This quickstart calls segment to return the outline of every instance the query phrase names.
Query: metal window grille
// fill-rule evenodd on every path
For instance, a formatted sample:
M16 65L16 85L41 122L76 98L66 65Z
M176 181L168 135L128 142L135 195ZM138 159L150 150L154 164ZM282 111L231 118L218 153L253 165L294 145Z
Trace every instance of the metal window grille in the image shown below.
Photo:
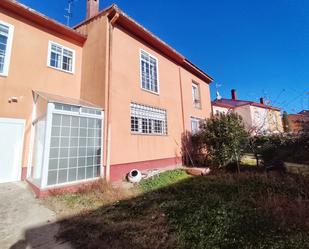
M167 133L167 115L166 110L149 106L133 103L131 103L131 132L136 133L143 134L166 135Z

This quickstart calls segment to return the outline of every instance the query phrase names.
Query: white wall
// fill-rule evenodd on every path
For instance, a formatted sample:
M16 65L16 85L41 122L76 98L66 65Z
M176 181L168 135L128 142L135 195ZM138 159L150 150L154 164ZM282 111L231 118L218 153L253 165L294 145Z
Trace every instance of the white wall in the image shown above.
M269 120L268 115L269 109L262 108L254 106L250 106L251 116L253 121L252 124L257 133L264 132L266 132L270 130Z
M225 114L226 114L231 110L229 108L214 106L212 106L214 116L215 114L216 116L217 112Z
M246 129L250 131L252 129L253 123L250 107L249 105L244 105L246 106L240 106L236 108L235 107L235 112L241 116Z

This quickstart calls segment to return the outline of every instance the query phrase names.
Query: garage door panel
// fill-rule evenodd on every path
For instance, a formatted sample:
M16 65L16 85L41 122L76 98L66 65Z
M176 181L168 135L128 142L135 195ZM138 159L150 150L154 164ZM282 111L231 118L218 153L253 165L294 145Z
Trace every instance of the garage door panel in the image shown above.
M6 119L0 118L0 183L16 181L20 180L21 165L22 155L23 141L25 121L18 119Z

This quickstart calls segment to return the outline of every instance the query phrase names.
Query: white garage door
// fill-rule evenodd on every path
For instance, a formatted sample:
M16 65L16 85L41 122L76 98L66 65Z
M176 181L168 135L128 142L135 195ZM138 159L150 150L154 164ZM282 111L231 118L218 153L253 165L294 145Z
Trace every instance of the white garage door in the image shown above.
M25 121L20 119L10 119L0 118L0 183L16 181L20 180L21 176L21 165L22 155L23 141Z

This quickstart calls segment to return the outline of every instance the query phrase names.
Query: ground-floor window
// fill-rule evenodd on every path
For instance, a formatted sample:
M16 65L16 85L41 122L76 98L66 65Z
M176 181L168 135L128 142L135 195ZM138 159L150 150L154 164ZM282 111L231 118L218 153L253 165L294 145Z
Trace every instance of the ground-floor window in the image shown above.
M200 127L202 120L202 119L194 117L191 117L191 130L192 134L195 134L200 131Z
M166 110L149 106L133 103L132 102L130 106L131 110L131 131L132 133L143 134L162 135L166 135L167 133L167 115Z

